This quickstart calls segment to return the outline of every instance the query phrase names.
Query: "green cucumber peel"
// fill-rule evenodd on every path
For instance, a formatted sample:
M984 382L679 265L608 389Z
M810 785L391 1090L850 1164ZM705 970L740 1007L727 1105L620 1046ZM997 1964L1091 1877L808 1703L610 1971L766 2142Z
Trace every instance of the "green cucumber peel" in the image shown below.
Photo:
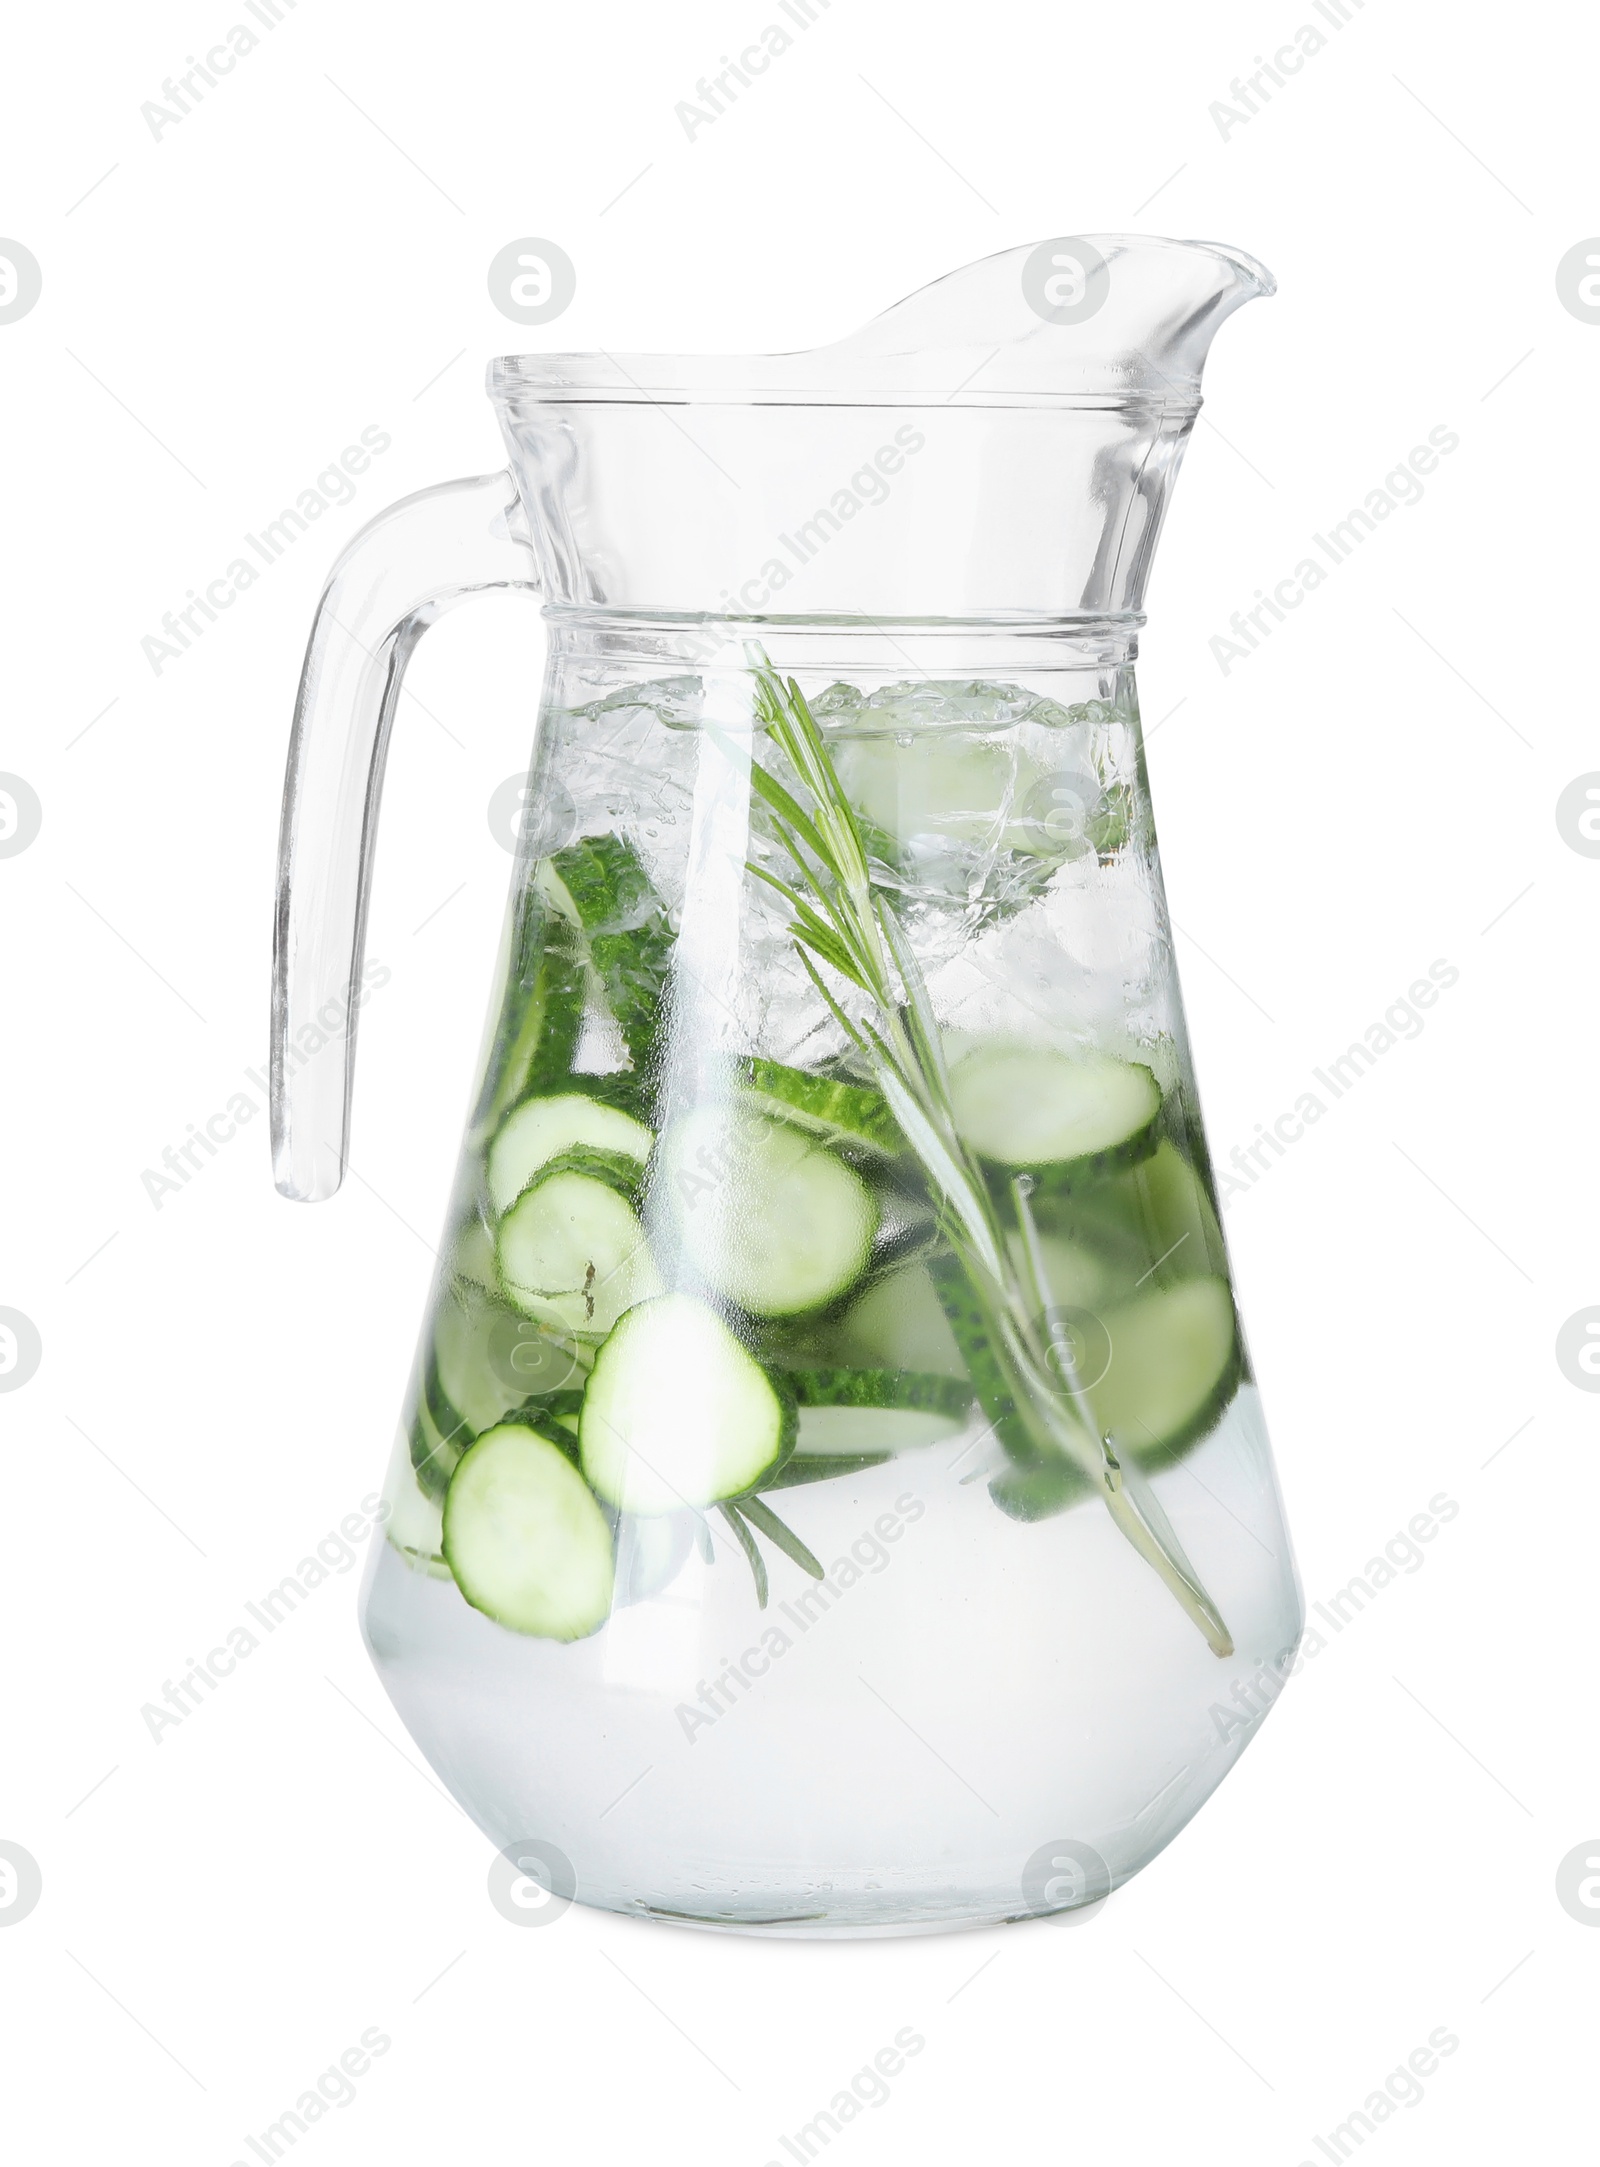
M792 1067L760 1056L745 1056L737 1065L745 1096L755 1101L764 1112L808 1130L837 1145L864 1145L887 1156L904 1152L905 1140L882 1094L868 1085Z
M625 1153L594 1147L576 1146L556 1154L537 1169L516 1199L518 1203L531 1192L557 1176L576 1174L595 1181L610 1189L637 1210L644 1169L639 1161Z
M986 1321L966 1271L953 1255L932 1258L927 1267L962 1357L966 1360L971 1387L996 1439L1008 1456L1021 1465L1032 1465L1041 1458L1032 1433L1021 1414L1004 1368L996 1355Z
M1053 1517L1094 1496L1094 1487L1087 1476L1069 1462L1029 1467L1014 1466L1004 1470L988 1483L989 1495L1001 1511L1017 1521L1033 1522Z
M626 1045L635 1077L644 1085L653 1073L674 940L673 929L640 859L630 844L614 834L580 840L544 861L540 876L557 906L581 932L603 995Z
M957 1418L969 1411L975 1396L974 1385L967 1379L933 1373L850 1367L793 1367L781 1373L800 1407L842 1406L863 1408L926 1411Z
M474 1126L492 1127L519 1098L560 1079L571 1067L582 1025L586 998L584 964L546 895L532 882L520 895L512 931L504 995Z
M762 1496L772 1491L804 1486L842 1476L860 1473L888 1463L895 1455L880 1452L849 1455L809 1456L796 1452L773 1477L762 1483Z

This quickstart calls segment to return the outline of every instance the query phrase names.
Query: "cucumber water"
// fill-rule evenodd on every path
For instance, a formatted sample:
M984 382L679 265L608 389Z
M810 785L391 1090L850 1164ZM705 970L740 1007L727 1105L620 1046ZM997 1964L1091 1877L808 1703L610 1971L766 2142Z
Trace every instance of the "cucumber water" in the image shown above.
M1028 1290L1016 1327L1038 1347L1079 1441L1157 1474L1197 1447L1222 1420L1245 1372L1214 1204L1194 1155L1170 1046L1039 1027L1035 997L986 1026L964 1009L929 1054L929 1090L947 1090L952 1130L942 1146L916 1096L907 1104L865 1035L806 993L811 1039L763 1038L759 1003L734 1032L735 1009L676 964L676 904L658 842L612 829L590 832L533 865L513 907L508 975L457 1218L407 1420L390 1544L417 1571L453 1580L468 1605L523 1639L580 1640L601 1631L613 1607L654 1603L700 1557L735 1575L759 1613L788 1569L815 1576L817 1511L871 1480L950 1481L986 1496L998 1527L1057 1519L1092 1499L1097 1480L1042 1431L997 1328L997 1283L962 1250L948 1152L966 1155L988 1197L1007 1283ZM994 733L951 743L908 796L899 786L905 748L869 730L839 761L869 852L897 866L902 910L955 908L940 879L918 886L935 846L1007 866L1006 921L1085 854L1038 847L1042 746L1020 754ZM882 1029L912 1030L910 1009L889 1009ZM766 934L769 972L781 950L791 937Z

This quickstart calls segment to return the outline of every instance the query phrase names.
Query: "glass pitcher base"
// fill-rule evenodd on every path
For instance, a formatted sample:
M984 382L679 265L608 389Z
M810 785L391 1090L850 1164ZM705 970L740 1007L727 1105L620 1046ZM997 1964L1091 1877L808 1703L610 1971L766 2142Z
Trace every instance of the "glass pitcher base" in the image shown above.
M940 1446L787 1497L791 1516L829 1571L820 1584L780 1561L764 1611L732 1546L710 1565L692 1553L667 1588L615 1612L601 1634L569 1645L511 1635L382 1544L365 1598L365 1632L386 1691L440 1778L497 1847L529 1839L554 1846L572 1862L579 1901L632 1917L783 1938L846 1938L991 1926L1065 1909L1051 1847L1086 1847L1113 1888L1171 1842L1228 1771L1275 1698L1301 1619L1289 1560L1263 1579L1262 1547L1273 1539L1257 1476L1261 1436L1255 1391L1246 1385L1206 1441L1155 1481L1170 1512L1183 1494L1197 1560L1233 1631L1237 1653L1221 1660L1094 1504L1027 1526L1001 1517L981 1481L959 1482Z
M898 1903L892 1891L831 1889L817 1896L811 1908L766 1912L743 1898L700 1911L676 1910L640 1902L603 1903L592 1897L576 1899L592 1908L655 1923L754 1938L785 1940L859 1940L938 1936L1030 1922L1047 1915L1064 1922L1072 1907L1049 1913L1018 1909L1017 1889L953 1893L944 1903L922 1891L907 1900L907 1909L885 1909L886 1903ZM1101 1899L1081 1907L1084 1924L1101 1906Z

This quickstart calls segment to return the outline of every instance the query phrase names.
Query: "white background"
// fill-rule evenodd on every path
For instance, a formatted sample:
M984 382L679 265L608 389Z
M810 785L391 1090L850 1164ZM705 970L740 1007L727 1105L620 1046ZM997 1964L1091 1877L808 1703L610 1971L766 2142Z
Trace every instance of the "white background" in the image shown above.
M235 2L14 14L0 228L41 260L43 300L1 333L7 706L0 763L39 793L43 833L0 867L6 1024L0 1300L38 1325L43 1365L0 1409L5 1535L0 1833L41 1862L43 1901L0 1939L1 2116L17 2158L228 2163L369 2026L393 2044L294 2157L765 2161L904 2025L927 2047L827 2156L1298 2163L1439 2026L1460 2046L1363 2148L1387 2161L1549 2156L1586 2108L1599 1937L1557 1903L1557 1864L1600 1829L1594 1725L1595 1407L1556 1366L1557 1328L1600 1294L1590 1226L1596 864L1561 841L1555 798L1600 759L1592 665L1595 328L1559 305L1556 262L1600 226L1592 141L1595 37L1578 11L1473 12L1372 0L1336 35L1308 4L1083 10L999 0L978 11L839 0L733 109L688 142L673 106L778 8L308 0L158 142L139 106L246 13ZM1441 1490L1461 1507L1425 1555L1307 1665L1234 1775L1172 1848L1087 1925L851 1946L777 1946L569 1912L547 1932L517 1932L486 1900L487 1845L421 1768L359 1646L353 1573L333 1580L181 1729L150 1739L138 1711L378 1484L451 1173L509 867L484 817L491 790L525 762L542 651L535 608L508 596L455 613L419 651L393 757L369 948L394 974L363 1020L352 1182L321 1210L274 1196L261 1115L157 1212L140 1177L263 1066L277 797L301 649L323 570L363 520L406 490L500 463L481 365L517 347L776 349L833 337L947 268L1049 234L1121 229L1225 239L1269 263L1282 292L1223 331L1153 585L1140 674L1157 808L1213 1148L1225 1160L1438 957L1461 975L1427 1020L1228 1212L1239 1279L1309 1599L1335 1591ZM394 439L359 487L158 678L139 643L371 423ZM1261 648L1224 677L1207 643L1440 423L1461 447ZM523 234L557 239L578 266L577 299L559 324L523 333L489 305L487 262ZM1309 21L1328 45L1226 140L1208 108Z

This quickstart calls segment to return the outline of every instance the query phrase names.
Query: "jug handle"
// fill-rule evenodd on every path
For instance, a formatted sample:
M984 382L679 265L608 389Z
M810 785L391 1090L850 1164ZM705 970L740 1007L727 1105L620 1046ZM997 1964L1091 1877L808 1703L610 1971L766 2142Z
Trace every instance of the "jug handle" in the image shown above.
M275 918L270 1073L272 1149L276 1187L288 1198L318 1202L339 1189L346 1157L369 890L388 741L407 662L423 632L441 613L475 592L508 586L538 592L535 558L514 481L505 471L429 487L394 504L359 532L336 562L320 598L303 665L289 751L279 848ZM307 1057L299 1051L307 1027L329 1043L326 1058Z

